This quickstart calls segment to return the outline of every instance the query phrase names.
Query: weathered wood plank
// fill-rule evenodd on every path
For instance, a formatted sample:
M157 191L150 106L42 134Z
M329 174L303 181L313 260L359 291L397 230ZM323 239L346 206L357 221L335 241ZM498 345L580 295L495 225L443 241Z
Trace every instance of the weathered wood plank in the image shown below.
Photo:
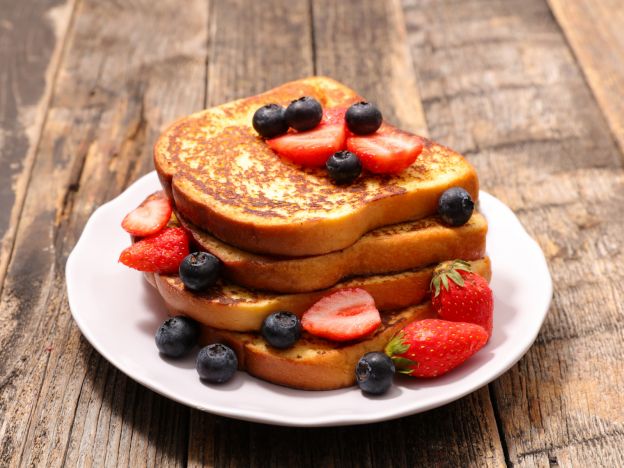
M548 0L553 12L577 58L591 88L599 104L603 111L622 152L624 152L624 79L624 33L624 3L619 0Z
M401 5L395 0L381 2L373 0L336 2L329 0L313 0L315 56L316 60L316 70L318 74L327 74L338 80L351 85L366 98L377 103L387 120L398 125L407 130L425 135L427 130L413 68L410 60Z
M31 0L17 2L2 0L0 4L0 165L0 271L0 289L3 282L12 249L16 229L31 171L35 153L49 100L53 81L58 65L75 1L71 0L56 0L48 3Z
M624 262L623 233L624 172L620 155L605 120L544 0L515 0L421 1L405 0L409 36L430 133L436 139L469 155L479 172L483 188L495 194L515 210L530 233L539 241L548 258L555 285L553 306L536 344L521 362L492 386L511 464L530 466L555 463L583 466L618 466L624 464L624 415L621 410L624 373L622 346L623 286L613 271ZM609 453L609 458L597 459L595 455Z
M189 0L182 9L177 1L111 3L85 0L78 7L38 150L11 261L0 301L0 349L4 350L0 370L1 394L0 465L73 466L92 463L126 466L182 465L186 455L189 410L138 385L107 364L86 342L71 319L65 296L64 262L93 208L119 193L127 183L151 167L151 145L164 124L175 118L202 108L204 102L208 4L202 0Z

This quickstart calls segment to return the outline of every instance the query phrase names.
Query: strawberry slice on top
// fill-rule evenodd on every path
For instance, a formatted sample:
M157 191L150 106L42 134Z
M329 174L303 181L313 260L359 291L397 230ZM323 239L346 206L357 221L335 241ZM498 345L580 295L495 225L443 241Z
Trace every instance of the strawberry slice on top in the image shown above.
M422 151L423 147L423 141L420 137L398 129L388 124L383 124L375 133L368 135L361 135L349 134L346 144L348 150L356 154L360 159L364 168L373 173L382 174L396 174L407 168L415 161Z
M336 341L346 341L353 340L367 336L377 329L381 324L381 317L375 305L373 297L365 290L358 288L347 288L335 292L322 298L303 314L301 321L302 326L309 334Z
M125 216L122 222L122 228L132 235L141 237L151 235L157 233L165 227L169 221L172 211L172 207L168 198L164 192L160 191L149 196L141 205Z
M320 125L311 130L302 132L290 132L283 135L266 141L270 148L280 156L294 163L305 166L318 167L323 166L329 157L336 152L344 149L346 134L346 125L344 116L346 111L344 108L325 109Z

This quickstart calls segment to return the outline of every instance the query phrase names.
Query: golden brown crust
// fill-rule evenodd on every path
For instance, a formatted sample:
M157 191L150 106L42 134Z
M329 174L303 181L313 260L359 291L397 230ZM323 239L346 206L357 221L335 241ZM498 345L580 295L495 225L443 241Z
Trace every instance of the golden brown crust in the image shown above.
M242 333L203 327L201 340L203 344L218 342L226 343L233 348L239 358L239 368L257 377L270 382L294 388L309 390L328 390L346 387L355 384L355 367L361 356L368 352L382 351L394 334L409 322L433 316L428 303L388 314L385 318L385 323L371 336L363 340L344 344L318 339L306 334L292 348L285 350L278 350L269 346L259 335L251 333Z
M280 160L254 132L250 125L252 113L260 106L269 102L285 103L304 94L314 96L327 106L348 105L360 98L352 90L328 78L314 77L286 84L269 92L197 113L175 123L161 135L154 149L154 163L164 188L172 198L178 211L196 225L228 243L253 252L290 256L317 255L341 249L353 244L364 233L377 227L425 217L435 212L438 198L442 191L451 186L463 186L476 200L478 196L478 182L475 170L461 155L427 140L422 154L412 166L396 176L377 176L368 174L347 187L335 187L322 169L305 169Z
M286 310L300 315L319 299L337 289L357 287L364 289L372 295L379 310L384 311L399 309L419 303L427 296L433 271L431 267L388 275L357 277L340 283L329 289L308 293L280 295L249 290L232 284L220 284L201 294L188 292L178 276L153 275L154 282L170 313L187 315L205 325L212 327L236 331L258 331L265 317L271 313L281 310ZM486 258L471 262L474 271L489 280L491 276L490 258Z
M366 234L351 246L339 251L317 256L295 258L257 255L239 249L223 242L180 217L180 222L184 225L200 248L217 256L224 263L224 272L231 282L250 288L284 293L305 292L328 288L346 277L357 275L368 275L403 271L451 259L475 260L484 257L487 222L481 214L475 213L466 225L459 227L449 227L436 217L431 217L406 223L379 228Z

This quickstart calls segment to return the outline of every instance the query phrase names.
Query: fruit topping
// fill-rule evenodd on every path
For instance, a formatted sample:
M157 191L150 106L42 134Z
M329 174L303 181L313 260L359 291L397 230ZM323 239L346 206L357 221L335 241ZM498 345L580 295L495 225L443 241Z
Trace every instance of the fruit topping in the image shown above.
M364 168L373 173L386 174L396 174L410 166L420 154L423 148L422 139L415 135L400 130L387 124L383 124L376 133L364 136L349 135L346 145L348 150L356 154L360 159Z
M445 320L474 323L483 327L490 337L492 332L493 322L493 295L487 281L478 274L471 272L470 264L461 260L442 263L436 269L431 283L432 295L431 301L433 309Z
M362 170L362 165L360 160L355 154L348 151L338 151L331 156L325 163L329 175L335 184L345 184L350 183L356 179L360 174Z
M281 106L277 104L268 104L257 109L252 118L252 124L255 130L264 138L274 138L287 132L288 128L288 125L285 118L285 109Z
M294 129L300 131L305 131L310 130L317 126L320 123L323 116L323 110L321 104L315 99L311 97L305 96L293 101L292 101L286 109L285 114L285 118L288 125Z
M181 262L189 254L189 240L186 231L182 228L177 227L175 228L166 228L158 233L144 238L123 250L119 258L120 262L129 267L143 272L162 273L166 274L173 273L177 273Z
M438 213L444 222L452 226L460 226L466 223L470 218L474 209L474 203L469 193L464 189L460 187L452 187L443 192L438 201Z
M395 368L393 361L385 354L381 352L368 352L357 363L355 371L357 384L363 392L375 395L380 395L386 392L392 384Z
M156 233L163 229L167 224L170 218L172 211L171 203L163 191L150 195L141 205L125 216L122 222L122 228L132 235L141 237L151 235Z
M362 102L356 103L349 107L345 116L347 127L352 133L359 135L367 135L373 133L378 130L382 123L383 119L382 115L378 108L372 104L364 101Z
M236 354L230 347L220 343L216 343L207 346L201 349L197 356L196 367L198 373L201 379L211 383L224 383L231 379L237 369L238 361Z
M301 333L301 327L299 319L296 315L290 312L282 311L271 314L266 317L262 324L261 333L264 339L273 347L282 349L290 347L295 344L300 337Z
M160 326L155 335L155 340L158 350L163 354L170 357L177 358L189 353L194 346L198 343L200 332L199 324L188 317L182 316L177 316L168 319Z
M179 275L186 288L193 291L201 291L215 284L219 277L221 269L221 261L215 256L206 252L195 252L186 256L179 266Z
M488 334L482 327L476 324L435 319L427 319L413 322L404 327L386 346L386 354L391 357L398 372L415 377L434 377L439 376L460 365L485 345L488 339Z
M338 108L334 109L326 109L320 124L312 130L296 133L289 133L276 138L267 140L268 146L280 156L293 162L305 166L323 166L331 155L344 148L346 133L344 119L344 109Z
M373 297L365 290L357 288L349 288L340 290L322 298L304 313L301 322L303 328L310 334L336 341L345 341L357 339L367 336L377 329L381 323L380 315L375 305Z

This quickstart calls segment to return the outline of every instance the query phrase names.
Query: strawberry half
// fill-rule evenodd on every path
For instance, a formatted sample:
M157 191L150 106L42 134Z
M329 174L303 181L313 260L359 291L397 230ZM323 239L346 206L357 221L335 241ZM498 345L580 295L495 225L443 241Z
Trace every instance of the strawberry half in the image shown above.
M361 338L370 334L380 326L381 322L380 314L375 305L373 297L365 290L357 288L349 288L340 290L322 298L303 314L301 322L303 329L313 335L336 341L347 341Z
M142 237L157 233L165 227L169 220L172 212L172 207L170 201L164 192L160 191L149 196L141 205L125 216L122 222L122 228L132 235Z
M120 262L129 267L143 272L162 273L166 274L178 272L179 266L182 261L189 253L189 239L186 232L183 228L177 227L175 228L167 228L154 235L144 238L135 243L124 250L119 257Z
M396 174L407 168L415 161L422 151L424 143L420 137L398 129L388 124L383 124L374 134L361 136L352 134L348 136L346 144L348 150L356 154L360 159L364 168L373 173L384 174Z
M311 130L302 132L292 132L266 141L270 148L280 156L292 162L305 166L319 167L324 165L328 158L336 152L344 149L346 134L346 125L344 116L346 111L344 108L325 109L320 125Z
M431 302L434 309L442 319L458 322L466 322L478 324L486 330L489 336L491 336L493 325L493 293L485 278L471 271L470 263L461 260L442 263L436 268L431 284L432 295Z
M385 352L393 361L398 372L415 377L434 377L444 374L461 364L483 347L488 339L488 333L480 326L475 324L434 319L427 319L413 322L404 327L386 346Z

